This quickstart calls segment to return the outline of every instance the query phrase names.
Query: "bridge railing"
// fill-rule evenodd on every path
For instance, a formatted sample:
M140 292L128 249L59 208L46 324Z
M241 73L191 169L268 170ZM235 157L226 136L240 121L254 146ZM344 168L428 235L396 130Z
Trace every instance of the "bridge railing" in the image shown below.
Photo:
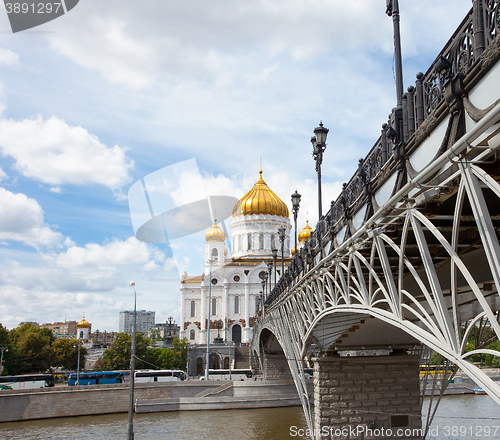
M500 0L474 0L472 8L425 74L419 72L416 76L415 86L408 87L408 93L403 94L402 107L403 139L407 149L415 149L421 142L433 127L426 127L425 121L432 115L442 114L446 109L444 92L446 82L452 77L458 74L464 75L466 84L468 75L472 77L478 66L479 57L493 42L500 33ZM350 234L349 224L353 216L365 203L369 202L374 190L380 187L397 170L399 158L395 157L394 121L390 120L382 125L381 135L364 159L360 159L357 171L348 182L344 183L342 192L336 200L331 202L330 210L318 221L317 226L304 246L294 257L291 263L265 301L265 305L270 305L291 287L302 273L313 267L321 250L322 243L338 234L345 228L345 240Z

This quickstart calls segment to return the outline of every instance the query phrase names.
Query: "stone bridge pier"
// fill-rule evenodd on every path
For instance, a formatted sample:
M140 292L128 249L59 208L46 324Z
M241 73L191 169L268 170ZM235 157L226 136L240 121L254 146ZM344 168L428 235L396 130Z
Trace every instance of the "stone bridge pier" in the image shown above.
M279 353L273 354L267 353L263 360L263 375L265 379L274 379L291 380L292 377L288 363L284 353Z
M384 356L336 356L314 358L314 421L315 439L391 439L422 440L422 430L420 398L419 363L420 357L403 353Z

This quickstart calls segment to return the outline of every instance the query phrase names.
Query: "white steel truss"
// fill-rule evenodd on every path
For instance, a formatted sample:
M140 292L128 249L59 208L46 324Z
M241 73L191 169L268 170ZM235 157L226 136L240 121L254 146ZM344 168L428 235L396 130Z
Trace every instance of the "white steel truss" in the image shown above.
M273 333L283 349L304 408L309 429L313 429L313 419L304 374L304 361L309 352L332 351L339 336L364 318L371 316L400 329L458 366L500 405L500 387L467 358L478 353L500 356L499 352L482 348L467 351L467 340L479 320L487 321L494 335L500 340L500 246L497 232L500 228L500 184L485 169L485 164L496 164L497 150L500 144L500 105L498 105L459 141L403 187L341 246L334 247L335 240L323 243L325 252L321 261L309 265L293 279L287 291L267 306L264 318L258 320L254 329L253 351L261 355L261 332L266 329ZM441 216L427 213L415 200L429 188L437 189L442 204L447 207L449 214ZM376 227L378 233L370 234Z

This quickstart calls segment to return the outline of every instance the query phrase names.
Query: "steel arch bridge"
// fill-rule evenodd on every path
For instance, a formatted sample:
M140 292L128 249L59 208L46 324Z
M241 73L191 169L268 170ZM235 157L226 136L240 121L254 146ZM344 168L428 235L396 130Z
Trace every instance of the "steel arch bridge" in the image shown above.
M384 124L382 135L329 211L320 221L316 230L268 297L254 328L252 350L261 361L272 344L283 351L303 405L309 429L313 429L313 414L304 373L305 361L312 355L317 356L349 349L379 348L407 350L422 344L437 352L461 369L500 404L500 387L468 359L478 353L500 356L500 352L486 348L479 342L471 350L469 337L480 327L488 326L490 339L500 339L500 153L500 71L499 2L474 1L474 8L438 58L448 60L442 72L435 63L426 74L417 75L416 87L408 87L400 114L395 110L388 124ZM475 22L479 10L483 16L483 29Z

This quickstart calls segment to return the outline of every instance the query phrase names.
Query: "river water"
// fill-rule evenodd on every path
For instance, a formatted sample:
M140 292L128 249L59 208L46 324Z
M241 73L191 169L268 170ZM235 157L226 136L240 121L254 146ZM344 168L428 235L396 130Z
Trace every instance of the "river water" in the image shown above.
M300 429L307 429L301 406L289 408L278 408L246 410L204 411L185 411L134 415L135 440L286 440L305 438L298 435ZM500 439L500 407L492 399L485 395L444 396L437 413L428 440L481 440ZM126 438L127 424L127 414L65 418L0 424L0 440L60 440L64 439L79 440L121 440Z

